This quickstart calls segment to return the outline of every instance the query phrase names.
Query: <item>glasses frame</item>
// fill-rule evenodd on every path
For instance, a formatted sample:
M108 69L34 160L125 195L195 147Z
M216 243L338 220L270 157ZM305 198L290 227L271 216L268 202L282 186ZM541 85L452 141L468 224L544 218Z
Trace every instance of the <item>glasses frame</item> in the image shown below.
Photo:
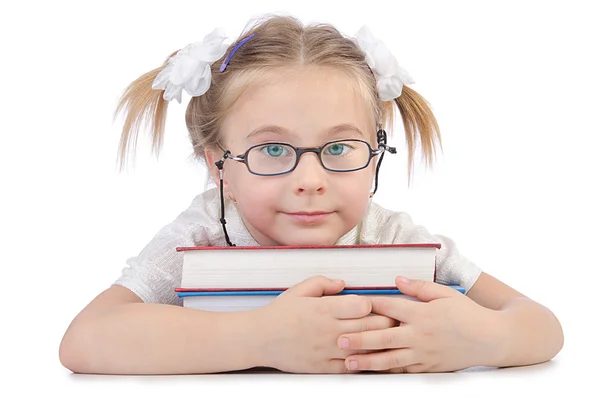
M373 149L371 145L365 140L348 138L350 139L340 139L327 142L320 146L316 147L302 147L298 148L288 143L282 142L267 142L254 145L247 149L244 153L237 156L227 156L228 159L243 163L251 174L259 176L275 176L284 175L292 172L296 169L302 155L306 153L315 153L317 156L322 167L326 170L333 172L354 172L368 167L371 162L372 158L384 152L384 149ZM268 145L283 145L294 150L296 157L295 162L291 169L287 171L273 174L258 173L251 170L248 161L248 155L253 149ZM369 158L365 165L358 168L347 170L337 170L326 167L321 157L324 149L329 146L339 142L360 142L366 144L369 149ZM218 145L226 154L228 151L224 149Z

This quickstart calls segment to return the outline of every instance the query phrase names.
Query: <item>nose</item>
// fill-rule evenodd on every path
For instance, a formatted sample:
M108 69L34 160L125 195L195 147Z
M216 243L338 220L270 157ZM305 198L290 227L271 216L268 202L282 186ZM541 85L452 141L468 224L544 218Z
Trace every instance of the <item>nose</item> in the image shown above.
M305 152L300 158L297 167L292 173L294 180L294 191L298 194L320 194L324 193L326 189L327 171L322 166L316 153Z

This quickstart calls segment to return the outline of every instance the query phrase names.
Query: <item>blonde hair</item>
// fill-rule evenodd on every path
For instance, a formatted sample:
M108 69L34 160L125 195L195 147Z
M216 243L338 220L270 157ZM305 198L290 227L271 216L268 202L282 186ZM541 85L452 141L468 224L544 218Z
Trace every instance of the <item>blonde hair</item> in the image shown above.
M209 90L203 95L191 98L186 110L186 122L196 159L206 164L204 149L216 146L221 136L221 125L231 107L251 82L261 78L274 69L292 66L323 66L336 68L349 74L358 83L358 88L372 108L375 124L381 123L390 135L394 120L394 103L398 108L403 121L408 152L408 182L410 186L416 144L419 137L423 155L428 166L434 162L436 141L441 145L441 137L436 119L427 101L413 89L404 86L401 95L392 101L381 102L377 93L375 77L365 61L365 54L351 39L344 36L333 26L321 23L304 26L296 17L269 15L258 20L230 46L223 57L211 65L212 78ZM150 125L152 137L152 147L157 157L162 145L168 102L163 99L163 91L151 89L153 80L168 63L168 58L174 55L174 51L161 66L139 77L124 90L115 112L115 117L124 109L126 114L120 142L118 158L121 171L131 142L135 148L140 127L145 123ZM219 71L222 61L239 41L253 34L256 34L237 50L224 72Z

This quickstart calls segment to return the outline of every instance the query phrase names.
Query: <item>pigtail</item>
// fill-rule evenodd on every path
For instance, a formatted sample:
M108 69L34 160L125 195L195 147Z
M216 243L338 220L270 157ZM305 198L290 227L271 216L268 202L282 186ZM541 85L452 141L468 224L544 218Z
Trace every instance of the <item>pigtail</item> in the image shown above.
M412 172L414 171L414 157L417 141L419 139L423 157L425 160L426 166L430 166L434 163L436 154L436 144L440 144L440 149L443 154L442 140L437 121L427 101L418 93L405 85L402 90L402 94L393 101L399 110L403 121L408 152L408 184L410 185ZM384 118L387 124L393 120L393 105L391 101L384 104Z
M126 115L119 146L117 162L119 167L119 172L123 169L129 151L133 145L132 155L135 161L135 150L140 129L144 124L149 125L152 137L152 149L157 157L162 146L168 103L163 97L163 90L156 90L152 89L152 84L155 78L168 63L168 58L163 65L141 76L130 84L124 91L120 99L114 114L114 120L121 111L125 110ZM171 56L176 55L175 51Z

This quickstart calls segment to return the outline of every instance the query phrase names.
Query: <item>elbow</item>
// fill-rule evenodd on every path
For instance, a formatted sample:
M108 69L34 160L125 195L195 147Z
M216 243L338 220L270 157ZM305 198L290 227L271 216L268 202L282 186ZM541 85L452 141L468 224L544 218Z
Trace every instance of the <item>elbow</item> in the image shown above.
M544 329L543 333L546 335L542 338L545 340L545 348L543 349L545 353L541 362L553 360L557 356L564 346L564 333L560 322L555 314L550 309L545 306L540 305L542 312L545 312L545 321L540 321L541 326L537 329Z
M537 305L541 309L540 312L544 321L539 321L538 332L541 331L545 346L545 359L541 361L548 361L554 359L562 349L564 345L564 331L558 318L549 308L538 303Z
M81 341L85 340L83 327L76 324L71 324L62 339L59 348L59 358L61 365L74 373L87 373L86 367L88 368L87 362L85 344Z
M558 319L555 314L551 312L552 318L553 316L555 323L556 321L556 340L555 351L551 358L554 358L561 351L564 345L564 332L559 320Z
M515 344L510 347L512 358L507 360L513 365L527 365L540 363L549 361L555 358L563 348L564 342L564 335L562 326L557 316L547 307L527 298L516 298L504 307L505 312L509 313L509 329L518 329L520 337L515 336L513 340Z

